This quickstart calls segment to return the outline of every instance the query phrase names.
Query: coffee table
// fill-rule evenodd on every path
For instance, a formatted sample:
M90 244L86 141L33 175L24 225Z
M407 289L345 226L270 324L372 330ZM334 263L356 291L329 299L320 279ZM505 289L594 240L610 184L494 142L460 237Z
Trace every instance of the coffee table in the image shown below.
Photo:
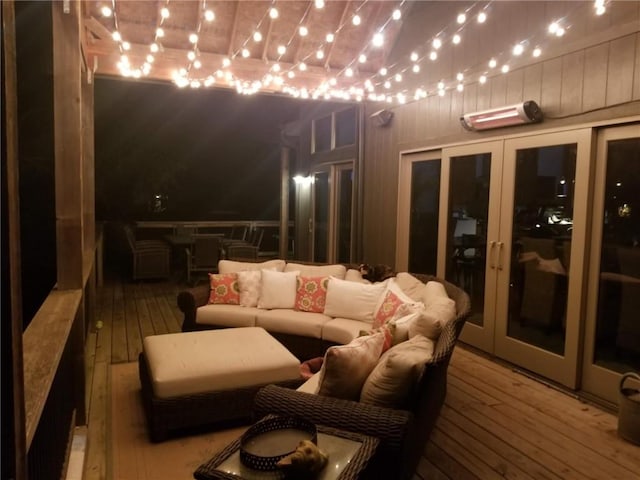
M318 447L329 456L329 462L316 478L320 480L346 480L357 479L364 470L373 456L379 444L379 439L353 432L318 425ZM254 470L242 464L240 460L240 438L239 437L224 449L198 468L194 473L194 478L198 480L274 480L285 479L283 471L262 471Z

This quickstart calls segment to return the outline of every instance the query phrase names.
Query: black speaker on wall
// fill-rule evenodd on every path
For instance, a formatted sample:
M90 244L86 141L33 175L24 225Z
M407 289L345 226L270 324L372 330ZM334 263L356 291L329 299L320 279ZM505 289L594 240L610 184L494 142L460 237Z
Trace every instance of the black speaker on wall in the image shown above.
M382 109L370 115L370 117L373 121L376 126L383 127L389 125L394 115L392 111L384 109Z

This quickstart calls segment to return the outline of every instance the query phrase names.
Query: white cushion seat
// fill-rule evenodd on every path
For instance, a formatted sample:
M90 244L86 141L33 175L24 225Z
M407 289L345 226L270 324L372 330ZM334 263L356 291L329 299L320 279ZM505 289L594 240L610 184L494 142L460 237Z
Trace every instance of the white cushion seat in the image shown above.
M256 327L256 316L260 309L253 307L242 307L237 305L217 304L208 304L198 308L196 312L196 324L201 325L212 325L222 327Z
M337 317L339 318L331 318L324 326L322 332L322 339L331 342L342 344L348 344L355 338L359 336L361 331L366 330L370 330L372 325L369 323L358 320Z
M332 319L329 316L319 313L297 311L292 309L274 309L272 310L258 310L256 321L256 326L262 327L271 332L298 335L308 337L321 339L324 326Z
M300 364L297 358L262 328L256 327L226 329L149 336L144 339L143 346L155 395L160 398L167 398L220 390L229 390L256 385L276 383L300 378Z

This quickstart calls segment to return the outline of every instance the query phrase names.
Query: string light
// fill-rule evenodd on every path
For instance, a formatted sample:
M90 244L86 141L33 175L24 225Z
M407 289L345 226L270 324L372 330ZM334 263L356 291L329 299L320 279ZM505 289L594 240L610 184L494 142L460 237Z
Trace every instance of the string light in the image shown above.
M188 66L175 71L173 78L177 86L197 88L215 85L215 77L222 78L240 93L249 95L256 93L267 87L276 88L297 98L338 99L349 101L359 101L366 98L372 101L379 101L405 103L408 92L413 99L427 98L428 94L443 96L447 90L444 80L438 82L438 89L428 90L421 86L410 93L403 86L403 72L411 71L416 74L422 71L420 61L427 58L434 62L438 60L438 51L443 45L443 41L449 38L454 46L461 43L468 16L475 17L478 24L484 24L489 19L486 10L489 3L482 7L475 3L463 12L459 13L432 38L430 52L412 51L408 58L412 62L404 65L400 63L383 67L368 77L358 78L361 73L354 66L367 62L367 50L372 47L379 48L384 45L384 30L388 22L402 18L401 8L394 10L387 21L377 27L370 43L364 46L344 68L328 80L321 80L316 87L296 87L286 82L296 77L293 67L302 72L308 70L307 59L311 57L322 60L326 57L324 47L334 41L344 24L339 25L334 31L326 34L324 44L316 44L315 49L297 56L296 64L288 67L284 73L280 64L266 59L269 64L261 79L247 80L236 78L231 70L218 70L212 75L198 77L195 71L203 67L199 58L198 41L202 21L212 21L216 18L213 10L206 8L207 0L200 0L203 4L195 33L189 34L189 42L194 46L187 54ZM149 53L140 67L134 69L124 52L131 50L131 44L123 39L118 27L115 0L112 0L113 10L103 7L98 8L103 17L109 17L107 10L111 10L115 27L112 32L112 39L119 44L121 55L118 65L122 75L137 78L149 74L155 59L154 55L163 50L159 40L164 38L163 22L170 17L169 3L173 0L164 0L165 5L161 8L154 39L149 45ZM279 12L274 6L276 0L272 0L258 24L241 46L222 61L223 68L229 69L235 57L249 58L252 54L247 46L247 41L261 42L263 38L259 27L265 18L273 20L279 18ZM497 52L488 62L490 70L496 68L499 58L502 65L500 71L505 74L511 71L505 55L521 56L529 43L535 41L532 36L501 52ZM560 20L555 20L545 30L554 37L562 37L570 26L567 15ZM325 1L317 0L308 5L296 31L300 36L307 36L310 32L304 23L311 8L322 9L325 5ZM480 60L477 66L467 65L464 70L482 86L489 81L488 73L472 73L488 60ZM449 89L454 93L463 91L467 82L463 73L459 71L456 75L457 82L451 82ZM370 0L364 0L345 22L360 25L363 19L357 11ZM593 5L596 16L606 12L605 0L596 0ZM278 46L277 50L279 57L285 54L294 37L289 42ZM530 52L533 59L541 56L542 48L538 45ZM392 85L400 91L384 94L376 92L376 88L392 89ZM347 86L337 87L340 78L347 78L351 80ZM389 66L392 70L390 79L384 79L389 73ZM401 0L401 7L406 0Z

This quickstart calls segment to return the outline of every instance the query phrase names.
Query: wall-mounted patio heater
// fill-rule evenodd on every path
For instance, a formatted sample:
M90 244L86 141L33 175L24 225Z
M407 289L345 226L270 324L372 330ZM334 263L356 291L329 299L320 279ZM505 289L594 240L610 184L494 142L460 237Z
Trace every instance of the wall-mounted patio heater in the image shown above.
M462 126L466 129L472 131L482 130L538 122L542 121L542 111L535 101L530 100L513 105L486 110L478 112L464 114L460 119Z

